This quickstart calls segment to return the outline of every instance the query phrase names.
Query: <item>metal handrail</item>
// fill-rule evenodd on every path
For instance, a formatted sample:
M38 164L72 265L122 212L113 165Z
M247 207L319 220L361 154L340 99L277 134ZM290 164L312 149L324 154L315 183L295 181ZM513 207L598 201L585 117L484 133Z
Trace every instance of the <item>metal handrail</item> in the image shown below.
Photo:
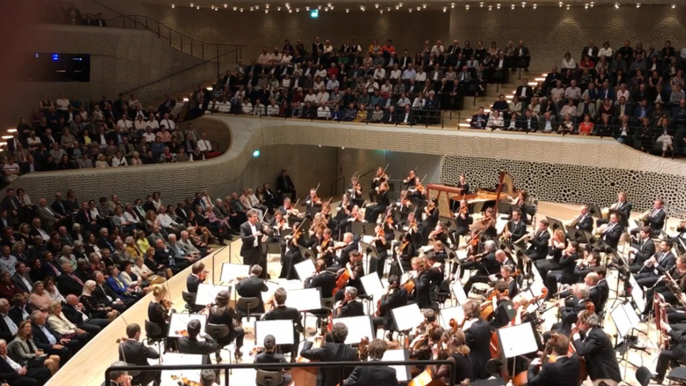
M336 193L337 195L337 189L335 192L334 189L340 180L344 180L345 182L345 176L342 175L342 176L331 182L330 187L331 197L333 197Z
M385 365L386 366L416 366L420 368L431 365L445 365L449 366L450 370L447 386L455 386L454 380L456 368L456 362L445 360L409 360L407 361L370 361L362 362L354 361L324 362L268 363L239 363L196 365L160 365L140 366L136 365L109 367L105 370L105 384L109 384L110 374L113 371L140 372L153 372L184 370L219 370L224 369L224 385L229 386L230 376L229 378L230 370L235 369L244 369L280 371L284 368L310 368L314 367L323 368L330 368L334 367L338 368L339 379L342 379L343 368L365 367Z

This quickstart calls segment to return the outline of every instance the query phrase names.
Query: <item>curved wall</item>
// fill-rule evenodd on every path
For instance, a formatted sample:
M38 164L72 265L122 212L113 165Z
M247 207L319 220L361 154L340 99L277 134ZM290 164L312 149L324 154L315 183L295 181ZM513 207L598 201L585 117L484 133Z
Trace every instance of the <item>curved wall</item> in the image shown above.
M548 201L609 203L613 201L618 190L627 190L638 211L646 208L656 196L667 198L670 212L686 209L686 198L679 194L686 189L686 170L682 162L647 155L608 139L551 135L493 133L481 131L462 131L303 121L265 118L248 118L224 116L206 116L194 122L195 128L211 127L216 130L223 126L231 130L232 143L230 149L220 157L199 163L152 165L133 168L43 173L22 176L13 185L23 187L35 197L50 197L57 190L75 189L81 197L95 197L116 192L126 201L156 190L162 190L166 202L176 202L198 190L207 189L212 196L222 197L228 192L274 179L276 167L290 168L297 157L275 159L272 169L246 168L254 150L271 146L307 145L352 148L370 151L383 150L444 156L440 180L452 183L460 172L466 172L474 186L494 186L496 170L507 170L513 174L517 185L531 190L534 198ZM289 149L302 161L312 160L309 167L299 172L301 176L314 170L331 171L331 167L323 164L333 153L309 153L306 147ZM364 152L355 156L355 161L363 166Z

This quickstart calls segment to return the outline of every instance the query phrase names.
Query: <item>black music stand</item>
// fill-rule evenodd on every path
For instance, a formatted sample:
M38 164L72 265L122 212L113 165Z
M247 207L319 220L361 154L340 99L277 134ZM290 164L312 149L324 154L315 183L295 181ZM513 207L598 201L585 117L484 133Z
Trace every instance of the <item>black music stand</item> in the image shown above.
M351 224L351 231L355 236L359 236L364 235L364 222L354 221Z
M470 213L474 214L476 213L480 213L484 211L486 202L484 201L481 201L474 203L470 211Z
M450 231L456 231L457 229L457 224L456 219L448 217L443 216L439 216L439 222L449 229L448 230Z
M363 204L364 204L365 200L360 198L353 198L355 199L351 199L352 203L360 208L362 208Z
M264 247L264 253L269 254L281 254L281 247L279 243L274 241L270 242L268 242L261 245Z
M553 231L559 229L565 232L564 223L560 220L556 218L548 216L546 216L546 218L549 224L549 229Z
M302 257L305 259L309 259L316 263L316 256L313 251L308 248L298 245L298 248Z
M406 232L401 230L398 230L394 229L393 231L394 235L394 241L398 243L399 243L402 241L403 237Z
M599 206L595 204L586 204L589 210L589 214L593 217L600 218L602 218L602 212L601 208L597 207Z
M375 257L380 260L380 257L376 248L373 244L370 244L360 241L359 244L360 251L367 257L366 262L366 268L365 273L370 273L370 271L371 257Z

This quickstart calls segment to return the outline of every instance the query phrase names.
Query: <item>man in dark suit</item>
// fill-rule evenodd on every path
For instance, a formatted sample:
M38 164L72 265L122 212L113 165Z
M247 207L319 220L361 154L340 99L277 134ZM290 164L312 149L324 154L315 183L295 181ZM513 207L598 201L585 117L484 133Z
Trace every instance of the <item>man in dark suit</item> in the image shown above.
M47 316L45 312L35 311L31 315L32 335L38 349L42 350L49 355L58 355L60 358L60 363L65 363L77 349L79 345L77 341L64 338L47 325L46 320Z
M293 323L294 342L298 342L298 335L303 329L301 322L302 315L294 308L285 306L285 302L287 298L287 294L286 290L282 288L278 288L273 295L277 306L265 314L262 319L265 320L291 320ZM282 345L282 352L291 352L295 354L298 346L297 345Z
M61 308L67 319L78 327L89 333L93 336L98 333L109 324L109 320L101 318L94 318L89 314L88 314L83 305L79 301L78 297L74 295L68 295L66 298L66 304Z
M69 262L65 262L61 264L62 272L64 273L57 278L57 285L60 292L64 295L72 294L80 297L83 291L84 282L73 273L73 268Z
M398 116L395 110L395 106L391 105L388 109L388 110L385 111L384 116L382 119L382 123L389 124L397 124L398 122Z
M663 229L666 217L666 214L664 210L664 201L660 199L656 199L654 203L653 209L649 213L647 217L647 224L652 230L652 235L655 236L659 235L661 230Z
M289 194L292 201L296 199L296 192L295 187L290 177L285 169L280 173L282 174L277 178L277 193L283 198L283 194Z
M641 270L648 259L655 254L656 250L654 241L651 238L652 230L649 226L645 226L640 229L638 236L638 242L631 242L630 252L634 254L634 259L630 267L631 272L635 274Z
M336 267L341 268L346 267L350 260L350 253L358 251L358 243L354 239L354 235L350 232L346 232L343 237L343 241L346 245L341 249L340 256L336 260Z
M7 342L4 340L0 340L0 378L11 386L40 386L46 383L51 376L52 375L49 369L44 367L29 368L23 363L17 363L8 356Z
M665 333L671 338L671 341L669 349L664 349L660 351L656 367L656 374L652 379L658 384L662 384L669 365L673 368L679 367L681 366L680 362L686 359L686 330L674 329L667 323L661 323L661 331Z
M10 318L18 327L22 321L29 319L32 311L27 304L26 300L27 298L22 294L15 294L11 300L11 306L8 312Z
M375 327L383 324L383 328L391 334L397 329L392 314L392 309L393 309L407 305L408 299L407 291L403 288L400 287L400 279L395 275L390 275L388 281L388 289L386 295L382 296L380 310L380 317L374 317L373 322Z
M469 293L474 283L489 283L489 275L499 273L500 264L496 257L497 254L504 255L504 252L496 249L495 241L489 240L484 243L484 256L478 261L472 261L463 263L463 269L468 270L473 269L477 271L474 275L472 275L464 286L465 293Z
M509 234L509 239L513 242L518 240L524 236L527 233L526 224L521 218L522 214L520 209L512 209L511 220L507 224L507 231Z
M649 258L644 264L645 269L640 273L635 276L637 283L644 288L651 287L658 281L659 277L672 269L676 264L676 258L671 251L673 244L672 240L662 240L659 245L659 251Z
M17 199L15 190L10 187L7 191L7 195L0 202L0 209L7 210L8 216L12 219L17 221L13 221L19 224L19 218L20 210L21 206L18 199Z
M531 99L533 96L533 89L528 83L528 79L524 78L521 85L517 87L515 95L518 96L520 101L526 102L526 106L530 103Z
M529 241L530 241L531 245L525 252L529 257L533 261L545 259L548 253L549 240L551 236L549 230L548 231L549 224L547 220L544 219L539 221L538 228Z
M257 307L249 311L252 313L264 313L265 311L262 299L262 292L268 291L268 288L264 280L259 277L262 272L262 267L258 265L253 265L251 268L251 274L249 277L242 280L237 283L236 288L237 294L243 298L256 298L259 302ZM247 315L247 310L239 308L236 309L240 314Z
M472 363L473 376L475 380L489 378L489 374L485 371L486 363L491 359L489 342L491 335L490 323L480 318L480 314L481 306L476 301L470 300L462 306L465 313L465 318L469 324L469 328L465 328L465 335L466 343L470 349L470 356Z
M613 345L603 329L598 326L599 319L597 314L587 311L583 311L579 313L576 323L576 327L571 330L573 334L579 333L581 338L574 341L574 345L579 356L585 358L588 373L591 380L595 381L601 379L611 379L617 382L622 381L622 378Z
M136 302L132 299L124 300L118 297L118 296L109 286L105 284L105 277L102 272L96 271L94 274L96 285L95 289L92 294L99 304L105 304L121 313L125 311L129 306Z
M149 366L148 359L160 359L160 354L153 348L147 346L140 341L141 329L140 325L135 323L127 325L126 330L127 339L120 343L118 351L119 355L119 360L127 363L130 365ZM159 382L160 372L154 372L144 371L132 379L132 384L139 384L146 385L155 379Z
M216 353L218 349L218 346L216 342L211 336L207 335L204 336L204 341L197 340L200 333L201 327L200 321L196 319L193 319L188 322L187 328L188 336L186 337L179 338L178 343L179 352L187 354L196 354L203 355L203 360L204 364L211 364L209 354Z
M561 322L554 324L551 330L555 330L564 334L569 335L573 325L577 320L579 314L587 309L592 302L589 298L590 294L590 287L586 284L576 284L573 290L573 298L569 300L560 299L560 306Z
M344 299L339 302L335 308L337 310L335 317L346 317L361 316L365 315L363 304L357 299L358 292L356 287L346 287L344 293Z
M610 216L610 221L602 232L601 242L600 244L611 248L614 250L616 250L623 231L623 227L619 222L619 215L613 212Z
M262 253L262 225L259 223L257 211L251 210L247 211L247 221L240 226L240 234L242 243L240 253L244 265L260 265L263 269L261 273L262 278L267 278L266 261Z
M288 363L285 357L283 354L275 353L276 346L275 341L275 337L272 335L267 335L265 338L263 343L264 351L255 357L254 363ZM285 386L291 384L291 376L283 374L283 381L280 386ZM285 369L281 369L280 373L285 373Z
M310 341L305 342L304 346L300 353L302 357L312 360L317 360L323 362L352 361L358 361L357 351L353 347L348 346L344 343L348 334L347 326L341 323L334 323L331 334L333 342L327 342L322 344L320 348L312 348L314 342ZM317 381L317 386L335 386L339 384L342 379L338 378L340 368L322 368L318 370ZM347 378L352 374L352 370L348 368L343 368L343 379ZM323 340L324 336L317 336L314 340Z
M364 386L368 385L383 386L397 386L398 382L395 369L386 365L384 365L380 362L387 348L386 341L379 339L375 339L370 342L368 349L369 357L369 361L374 362L379 362L380 365L364 367L360 366L355 368L348 378L343 381L343 386Z
M0 339L8 340L11 341L16 333L18 329L18 325L9 317L10 304L8 300L0 297Z
M579 384L580 364L579 357L575 355L568 357L569 343L569 339L565 336L554 332L548 342L548 347L552 348L552 354L556 354L557 358L555 362L550 362L542 363L539 357L530 363L528 374L528 384L531 386L546 386L550 385L563 386L576 386Z
M192 273L188 276L186 281L187 289L188 293L197 293L199 284L204 282L205 278L203 274L205 271L205 265L201 262L195 262L192 267Z
M68 217L70 214L65 201L63 200L61 192L57 192L55 195L55 200L52 204L51 207L54 212L63 217Z
M330 297L336 287L336 274L326 270L326 262L322 259L318 259L315 265L315 274L304 281L304 288L320 288L320 292L324 298Z
M596 45L595 47L593 40L590 40L587 46L582 49L581 58L582 60L586 56L587 56L595 62L597 62L598 52L599 54L599 49Z
M26 269L26 264L22 262L18 262L15 266L15 273L12 277L12 281L14 285L25 293L30 294L32 291L34 284L33 280L30 277Z

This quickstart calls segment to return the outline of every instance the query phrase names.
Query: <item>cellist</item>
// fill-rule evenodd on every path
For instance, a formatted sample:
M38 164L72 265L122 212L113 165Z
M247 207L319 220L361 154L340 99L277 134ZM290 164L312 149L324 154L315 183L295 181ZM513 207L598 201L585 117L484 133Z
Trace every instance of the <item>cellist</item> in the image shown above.
M574 354L569 356L569 339L564 335L557 333L553 333L547 343L542 358L536 358L530 364L527 377L529 386L547 386L551 385L562 386L578 386L579 383L580 365L579 357Z

